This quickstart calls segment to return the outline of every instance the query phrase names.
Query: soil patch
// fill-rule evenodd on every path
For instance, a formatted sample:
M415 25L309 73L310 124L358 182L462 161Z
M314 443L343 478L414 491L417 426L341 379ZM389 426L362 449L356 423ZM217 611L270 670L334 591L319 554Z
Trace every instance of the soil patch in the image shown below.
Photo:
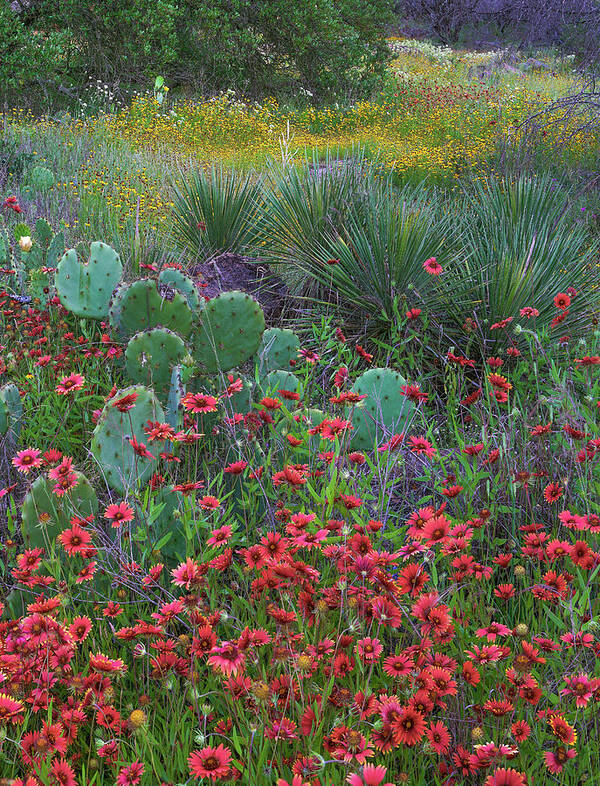
M191 268L191 273L198 285L201 293L208 298L214 297L225 291L240 290L249 293L258 300L266 316L271 319L280 315L290 295L289 291L283 280L264 264L251 261L247 258L233 253L225 253L210 261Z

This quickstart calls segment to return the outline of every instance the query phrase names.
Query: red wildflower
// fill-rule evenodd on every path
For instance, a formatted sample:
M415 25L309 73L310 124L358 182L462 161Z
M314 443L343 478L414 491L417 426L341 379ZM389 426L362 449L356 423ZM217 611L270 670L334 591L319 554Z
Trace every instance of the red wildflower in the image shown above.
M127 522L131 521L134 516L134 511L125 501L120 503L111 503L106 509L104 513L104 518L111 522L111 527L116 528Z
M61 378L55 390L59 395L65 395L71 392L77 391L82 389L85 382L84 376L76 373L72 374Z
M401 712L399 717L393 721L392 725L395 741L399 744L404 744L408 746L412 746L418 743L425 732L426 726L424 717L418 712L406 706Z
M230 749L221 744L216 748L207 746L200 751L193 752L189 755L188 760L191 775L197 779L204 778L208 778L214 781L228 776L230 769L231 753Z
M195 394L190 392L183 397L182 402L185 409L192 412L204 414L217 411L217 399L213 396L200 393Z
M43 463L43 459L39 450L31 448L28 448L18 452L13 458L12 461L13 466L20 472L27 475L32 469L40 467Z
M442 274L443 270L442 266L438 263L435 257L431 257L426 260L423 264L423 268L428 274L436 276Z

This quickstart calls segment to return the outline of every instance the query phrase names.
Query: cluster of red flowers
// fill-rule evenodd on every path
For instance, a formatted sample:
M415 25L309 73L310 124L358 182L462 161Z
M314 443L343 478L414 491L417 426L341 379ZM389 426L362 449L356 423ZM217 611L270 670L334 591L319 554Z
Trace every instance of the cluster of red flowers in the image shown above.
M105 499L96 516L71 516L44 548L8 545L8 570L15 594L0 611L0 748L17 786L75 786L93 763L105 780L118 786L196 780L301 786L390 786L411 781L411 773L423 769L428 783L527 786L593 766L599 743L596 720L600 698L600 643L593 620L599 598L593 579L600 568L600 516L589 494L598 472L600 449L595 409L541 414L536 405L524 430L522 469L505 432L505 405L521 384L502 357L487 357L473 391L477 362L452 351L446 360L466 388L456 395L465 431L451 451L422 418L399 434L389 432L372 453L349 449L353 410L364 398L348 390L348 367L338 368L329 400L339 414L313 419L300 394L281 390L244 415L229 409L242 381L231 374L220 393L189 393L183 398L184 424L179 432L167 423L147 422L143 440L123 434L135 452L157 462L147 493ZM78 482L74 457L31 447L17 450L11 462L25 482L43 471L58 505ZM190 533L187 552L174 555L148 549L135 532L155 515L148 499L167 490L183 502L170 527ZM195 419L218 416L232 438L222 472L211 479L185 458L203 436ZM180 759L157 748L149 755L150 724L160 743L166 721L160 711L164 695L177 696L182 715L195 731L182 736ZM67 333L65 356L51 361L62 375L51 387L62 397L85 389L86 377L70 368L79 352L97 352ZM35 313L10 307L6 315L31 337L48 338L48 322ZM137 395L111 389L104 402L125 415L136 404ZM409 382L397 392L423 409L431 394ZM417 467L401 498L395 492L396 482ZM496 417L480 429L472 425L493 409ZM563 447L560 473L548 460ZM102 358L119 354L107 338ZM563 294L555 305L564 312L572 295ZM308 350L302 355L312 368L320 357Z

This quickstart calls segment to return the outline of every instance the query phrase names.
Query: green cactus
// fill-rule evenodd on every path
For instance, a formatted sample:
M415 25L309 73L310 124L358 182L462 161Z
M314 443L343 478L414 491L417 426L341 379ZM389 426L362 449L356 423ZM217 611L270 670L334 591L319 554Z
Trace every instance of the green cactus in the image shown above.
M167 396L170 387L173 368L180 363L187 353L186 347L180 336L165 328L154 328L136 334L130 339L125 352L126 372L133 382L152 387L158 396L163 399Z
M199 296L197 288L193 280L177 269L173 268L164 268L159 275L158 279L159 285L163 285L175 290L180 294L184 296L192 312L197 313L204 307L205 300Z
M21 530L26 545L30 548L42 547L47 548L56 538L59 533L68 526L72 516L76 515L83 518L98 512L98 502L95 491L85 476L77 471L78 483L74 488L59 497L53 494L53 483L44 476L38 477L34 482L23 503L21 513Z
M183 381L182 369L181 365L175 365L172 369L165 416L166 422L176 430L180 428L182 411L182 400L185 393L185 387Z
M61 302L65 308L78 316L104 320L108 314L111 296L122 275L122 265L118 254L109 246L101 242L92 242L88 262L84 264L80 262L75 249L71 249L64 254L58 264L55 281L57 292Z
M40 269L33 269L28 273L27 280L27 292L32 299L35 307L41 310L45 310L52 295L52 282L50 274L44 272Z
M137 454L129 441L134 438L138 444L146 444L147 440L144 428L148 421L157 421L164 422L164 412L154 393L142 386L131 386L117 392L106 404L94 430L91 446L91 450L109 486L120 493L125 493L129 488L145 484L154 470L156 464L154 458L147 458ZM135 394L137 396L134 405L124 413L113 405L124 397Z
M300 347L300 342L297 335L289 329L269 328L264 332L261 344L257 353L259 361L259 375L263 376L274 370L279 369L289 371L294 365L290 362L297 358Z
M48 247L55 235L51 226L47 220L43 219L37 219L35 230L35 235L41 246Z
M248 294L240 291L233 291L223 293L207 302L201 313L201 325L195 340L194 357L208 372L227 371L242 364L252 356L258 348L264 331L264 315L258 302Z
M292 372L281 370L273 370L261 380L260 385L262 392L266 395L277 395L278 391L283 390L294 393L300 393L300 380Z
M34 233L28 225L22 222L18 222L13 228L13 235L16 242L18 243L21 237L32 237Z
M191 334L193 316L185 297L170 287L159 288L156 281L147 278L138 280L130 284L122 284L115 293L110 303L109 316L111 326L121 337L126 338L146 329L161 326L177 333L185 339Z
M8 407L4 401L0 399L0 434L4 435L8 432L9 424L9 414Z
M64 233L60 232L55 235L49 223L43 219L39 219L33 232L24 224L15 229L15 237L18 242L22 236L30 236L33 242L32 248L28 251L21 251L21 257L22 267L26 275L29 271L38 270L44 267L55 268L65 249Z
M9 383L0 388L0 400L7 411L7 427L6 431L0 433L10 433L13 439L17 440L22 426L23 408L18 388L13 383Z
M29 178L32 187L37 191L46 191L52 188L55 183L55 177L53 172L48 168L41 166L36 166L30 171Z
M13 271L10 274L6 273L7 278L4 285L10 291L17 292L23 296L25 293L25 285L22 266L13 253L8 230L4 225L3 221L0 216L0 268L7 271ZM26 225L17 225L22 227Z
M360 450L371 450L393 433L400 432L404 430L414 411L414 404L401 394L401 388L407 382L399 373L387 368L372 368L360 376L354 383L351 391L368 397L354 407L352 419L351 447Z
M240 375L242 382L242 389L238 392L234 393L230 397L221 399L222 404L228 416L232 416L233 413L246 414L251 411L254 388L254 386L250 379Z

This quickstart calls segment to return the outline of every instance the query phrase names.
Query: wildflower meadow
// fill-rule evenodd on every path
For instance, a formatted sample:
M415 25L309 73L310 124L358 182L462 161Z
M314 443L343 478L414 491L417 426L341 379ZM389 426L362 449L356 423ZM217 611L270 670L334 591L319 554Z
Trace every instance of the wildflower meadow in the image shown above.
M600 159L598 128L581 129L571 115L534 130L525 121L542 103L563 94L578 65L552 50L512 56L393 36L382 89L363 100L302 105L226 92L206 97L177 94L163 78L129 96L93 79L70 111L37 113L17 101L2 114L0 159L0 786L190 786L197 783L263 786L527 786L600 784L600 227L597 188L581 186Z

